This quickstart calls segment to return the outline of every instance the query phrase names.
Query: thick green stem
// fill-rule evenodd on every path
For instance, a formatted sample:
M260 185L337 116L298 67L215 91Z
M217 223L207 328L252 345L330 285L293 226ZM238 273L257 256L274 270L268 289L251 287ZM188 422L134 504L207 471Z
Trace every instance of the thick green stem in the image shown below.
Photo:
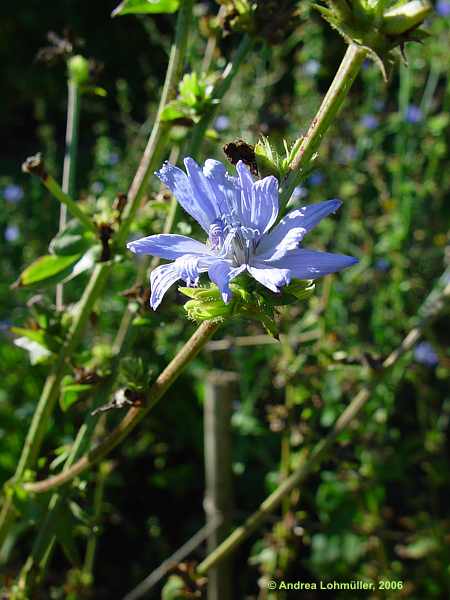
M309 170L322 140L326 132L338 113L358 73L367 54L366 50L352 42L348 47L337 73L323 101L306 134L301 140L297 151L290 165L290 173L282 187L280 199L280 204L285 207L294 189Z
M126 415L115 429L97 446L92 449L81 459L68 469L57 475L40 482L25 484L24 486L28 491L40 493L54 489L66 483L90 468L110 453L138 424L143 418L164 395L185 368L197 355L217 329L219 325L207 321L199 326L197 330L169 364L161 373L149 390L143 406L130 408Z
M338 436L349 426L369 400L371 393L371 387L365 386L355 397L336 421L329 434L318 443L291 476L287 479L271 494L265 500L256 511L198 566L197 573L203 575L216 565L230 556L265 520L298 485L304 481L311 472L319 466ZM442 309L446 300L450 297L450 284L441 285L446 278L442 277L437 286L438 290L433 290L427 298L418 313L424 315L419 325L411 330L398 348L391 353L384 361L382 365L383 373L392 368L399 358L412 348L420 338L424 329L439 313ZM381 372L375 374L380 376Z
M75 187L78 145L79 122L80 110L80 100L81 96L79 84L69 78L68 85L68 97L65 156L64 158L62 186L63 191L71 197L75 196ZM56 290L56 305L57 309L61 310L63 305L63 283L57 285ZM67 208L65 204L61 204L60 209L59 231L63 230L66 224L67 214Z

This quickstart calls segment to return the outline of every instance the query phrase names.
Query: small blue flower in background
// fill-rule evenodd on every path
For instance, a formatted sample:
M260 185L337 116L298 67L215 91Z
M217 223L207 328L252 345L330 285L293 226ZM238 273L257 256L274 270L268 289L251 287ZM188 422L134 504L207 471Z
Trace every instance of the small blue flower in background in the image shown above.
M99 181L96 181L92 183L91 187L91 191L95 194L101 194L104 190L105 187L103 183Z
M439 0L436 4L436 11L439 16L444 17L449 17L450 15L450 1L448 0Z
M309 193L307 189L302 186L298 186L294 188L291 199L294 201L305 199L308 195Z
M325 177L324 176L320 171L317 171L314 173L308 178L307 183L312 186L316 186L321 185L324 181Z
M230 120L227 116L223 115L220 115L215 119L214 124L214 128L218 131L220 132L225 130L229 128L230 124Z
M421 110L418 106L414 105L409 105L406 111L405 117L406 121L412 124L416 124L422 121L423 119L423 114Z
M118 163L120 159L119 154L115 152L112 152L108 155L107 160L107 164L110 166L114 166Z
M416 361L426 366L432 367L438 365L439 359L435 351L430 343L426 341L423 341L416 345L414 351L414 357Z
M314 59L311 59L306 62L304 66L304 70L305 74L310 76L314 76L319 72L320 68L320 62Z
M357 151L356 147L351 145L352 146L345 146L340 154L340 160L345 164L351 163L352 162L356 159L357 155Z
M8 242L12 242L16 241L19 237L20 233L18 227L14 225L11 225L6 227L4 235L6 241Z
M361 125L365 128L371 130L377 128L379 124L379 120L376 116L371 114L367 114L362 117L361 121Z
M18 185L14 184L10 184L5 187L3 191L3 195L6 201L13 204L19 202L23 198L24 194L22 187Z
M237 177L229 176L223 164L215 160L207 159L203 169L189 156L184 162L187 173L167 162L156 175L172 191L184 210L200 224L207 236L206 244L182 235L170 234L153 235L128 243L127 247L136 254L148 254L174 261L160 266L153 270L150 277L151 287L150 305L154 310L158 307L170 286L182 278L189 287L198 285L200 273L207 273L211 281L218 286L225 304L230 302L232 295L229 283L244 271L272 292L278 292L294 278L304 280L315 279L351 266L358 261L353 257L304 249L299 247L304 237L320 220L338 209L342 202L333 199L291 211L275 226L279 211L277 178L270 176L255 182L242 160L237 163Z
M380 272L387 272L391 268L391 264L389 260L384 258L380 258L375 262L374 266L375 270L376 270Z

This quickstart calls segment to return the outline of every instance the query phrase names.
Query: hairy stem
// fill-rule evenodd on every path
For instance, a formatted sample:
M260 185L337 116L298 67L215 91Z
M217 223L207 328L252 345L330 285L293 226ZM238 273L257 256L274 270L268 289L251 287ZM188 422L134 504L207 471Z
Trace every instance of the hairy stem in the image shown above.
M337 438L350 424L356 418L371 396L371 387L365 386L355 397L336 421L329 434L317 444L290 477L283 482L273 493L269 495L259 508L199 565L197 571L200 575L204 575L213 567L231 555L266 519L299 484L303 482L312 471L320 465ZM439 313L450 296L450 283L442 287L443 276L438 284L438 290L433 290L427 298L419 311L423 316L420 323L412 329L404 339L401 345L384 360L380 371L375 374L380 376L394 365L407 351L411 350L420 338L424 329Z
M280 204L285 207L294 189L311 166L324 135L336 117L360 69L367 54L365 49L351 42L348 48L334 79L316 115L312 121L308 130L304 137L300 138L301 141L290 165L290 172L282 187L280 199Z
M115 429L97 446L91 450L71 467L61 473L40 482L25 484L24 486L28 491L40 493L54 489L66 483L90 468L110 453L136 426L143 418L164 395L185 368L201 350L219 326L215 323L207 321L200 325L196 331L165 369L161 373L149 390L143 406L130 408L126 415Z

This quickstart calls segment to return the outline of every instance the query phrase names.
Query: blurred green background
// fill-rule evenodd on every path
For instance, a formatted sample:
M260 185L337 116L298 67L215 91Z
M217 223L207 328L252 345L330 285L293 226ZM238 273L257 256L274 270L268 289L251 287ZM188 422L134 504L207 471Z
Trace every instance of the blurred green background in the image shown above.
M42 592L42 598L120 598L204 524L202 410L205 374L213 367L235 371L241 376L233 414L236 523L240 523L298 462L303 450L319 440L369 377L365 360L379 361L397 346L416 321L418 309L449 261L450 177L450 88L448 66L450 3L442 0L427 25L431 35L422 45L407 47L408 65L395 68L387 85L374 64L367 61L339 118L321 148L316 168L295 192L296 206L339 197L344 203L338 214L322 223L308 238L306 246L354 255L361 260L356 267L318 282L313 299L279 314L282 343L203 352L141 426L112 454L113 468L106 482L93 584L82 587L62 550L56 552ZM174 16L109 18L115 1L43 3L31 0L19 8L5 2L0 9L0 58L4 67L0 111L0 195L1 287L0 482L12 476L47 370L46 362L30 365L29 353L15 345L10 326L22 326L31 319L29 301L37 292L53 300L54 289L9 289L25 266L44 253L57 228L59 207L37 181L21 173L20 166L27 155L42 150L48 168L58 179L61 175L65 133L66 83L64 62L48 65L34 60L49 31L60 33L67 27L84 42L79 51L103 64L96 80L108 96L83 96L77 185L80 197L107 210L118 193L127 190L154 118L174 23ZM264 590L264 579L304 580L396 579L406 583L400 592L352 593L352 598L450 598L450 481L448 435L450 418L448 312L444 310L415 350L407 354L388 375L381 378L361 418L339 440L325 464L236 555L236 599L284 598ZM314 13L305 8L299 25L278 44L260 45L250 56L220 107L201 155L225 160L221 146L238 137L254 144L262 133L281 146L282 137L292 140L306 129L328 87L345 50L344 42ZM129 351L157 374L195 327L184 318L180 295L173 288L156 314L143 306L127 341ZM121 293L133 284L138 264L128 255L116 268L106 296L97 306L82 353L103 357L114 336L127 300ZM84 397L66 412L57 409L38 465L46 472L59 467L51 462L66 451L91 404ZM15 532L18 542L3 569L6 584L26 558L46 502L27 502ZM71 531L81 553L93 516L93 485L74 489ZM160 231L168 209L154 180L131 237ZM236 33L219 42L212 65L220 71L240 39ZM257 324L237 322L228 324L217 336L254 335L263 333ZM197 30L190 42L189 63L194 70L202 62L206 40ZM66 285L67 301L76 301L88 279L85 274ZM196 23L202 24L218 7L208 2L196 4ZM182 214L175 231L189 234L194 225ZM175 147L189 131L180 127L172 134ZM302 592L302 599L320 598L319 592ZM121 417L115 413L108 416L108 429ZM335 593L336 598L348 598L348 592ZM202 548L191 558L202 559Z

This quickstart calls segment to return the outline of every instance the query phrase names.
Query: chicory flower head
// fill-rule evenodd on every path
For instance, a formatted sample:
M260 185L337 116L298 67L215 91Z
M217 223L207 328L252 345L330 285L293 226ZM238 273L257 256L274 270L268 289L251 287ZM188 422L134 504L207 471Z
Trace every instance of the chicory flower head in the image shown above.
M237 163L237 177L228 175L223 164L213 159L206 160L203 169L189 156L184 162L187 173L167 162L156 175L173 193L185 211L197 221L206 233L206 244L182 235L170 234L153 235L128 243L127 247L136 254L148 254L175 261L155 268L151 274L151 307L156 310L170 286L181 279L189 286L198 286L200 273L208 273L210 280L219 288L224 303L229 303L232 296L229 282L246 271L258 282L273 292L278 292L294 278L303 280L314 279L343 269L358 261L353 257L304 249L300 245L305 235L323 218L338 209L341 203L337 200L322 202L291 211L275 225L279 211L277 179L271 175L255 182L242 160Z

